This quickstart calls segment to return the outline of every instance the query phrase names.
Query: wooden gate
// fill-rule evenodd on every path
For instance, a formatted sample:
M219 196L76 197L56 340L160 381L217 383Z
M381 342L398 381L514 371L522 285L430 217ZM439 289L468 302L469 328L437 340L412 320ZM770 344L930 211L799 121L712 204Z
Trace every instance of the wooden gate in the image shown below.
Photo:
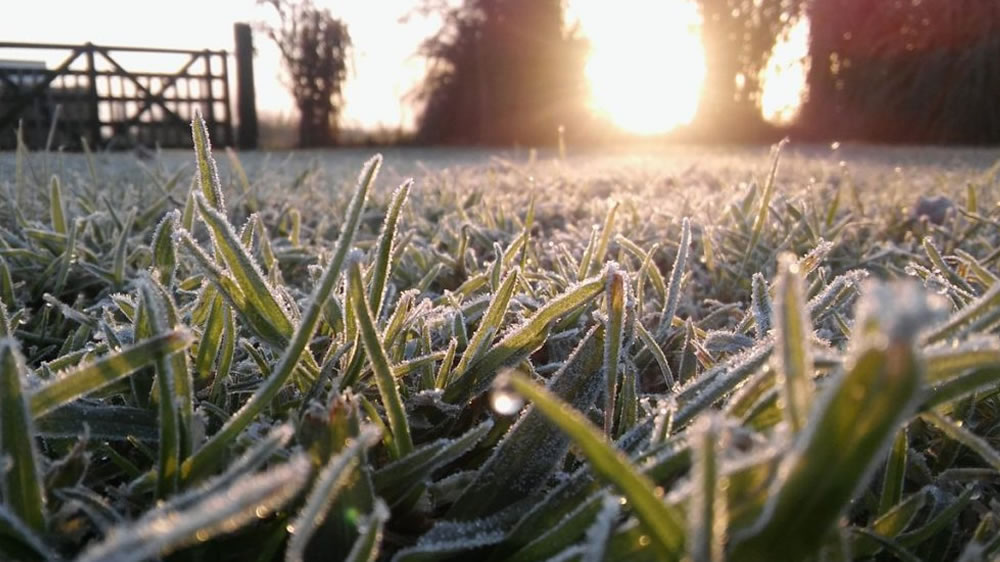
M203 50L199 51L93 45L39 44L0 42L0 150L16 147L16 130L20 124L24 140L32 148L53 147L80 148L82 137L93 147L124 148L134 146L191 147L190 121L196 106L203 111L214 146L233 145L233 136L227 55L226 51ZM154 70L139 71L127 69L140 67Z

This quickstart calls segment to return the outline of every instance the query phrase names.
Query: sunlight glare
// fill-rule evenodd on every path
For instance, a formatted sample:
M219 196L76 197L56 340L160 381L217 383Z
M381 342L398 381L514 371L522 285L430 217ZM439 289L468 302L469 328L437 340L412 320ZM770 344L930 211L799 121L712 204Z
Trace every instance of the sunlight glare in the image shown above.
M591 90L591 104L595 110L623 129L640 134L663 133L690 122L695 116L705 75L705 59L700 37L700 17L697 7L688 0L620 0L616 2L601 0L572 0L568 7L569 21L578 21L583 35L590 41L591 49L586 68L586 74Z
M795 120L808 94L807 78L810 66L809 53L810 23L807 17L802 17L785 31L779 38L761 75L762 92L761 97L761 112L765 119L772 123L779 125L788 124Z

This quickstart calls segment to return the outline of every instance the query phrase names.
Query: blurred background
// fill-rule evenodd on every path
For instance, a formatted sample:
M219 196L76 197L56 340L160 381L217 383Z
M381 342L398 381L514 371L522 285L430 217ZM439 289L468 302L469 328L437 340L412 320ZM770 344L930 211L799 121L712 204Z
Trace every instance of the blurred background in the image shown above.
M171 2L104 0L85 2L38 0L5 5L0 25L0 148L12 148L19 121L25 143L74 147L79 136L101 146L182 145L191 141L169 127L189 122L195 105L208 115L216 144L276 148L387 144L475 145L518 147L678 142L761 143L787 136L797 140L989 145L1000 141L1000 2L983 0L378 0L175 0ZM239 62L241 32L251 69Z

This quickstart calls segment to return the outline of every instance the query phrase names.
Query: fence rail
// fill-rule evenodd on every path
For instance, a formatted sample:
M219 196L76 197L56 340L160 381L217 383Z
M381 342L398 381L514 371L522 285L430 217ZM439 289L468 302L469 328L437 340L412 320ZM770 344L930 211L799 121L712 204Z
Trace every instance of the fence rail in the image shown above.
M82 138L95 147L127 147L137 144L167 147L187 147L191 144L189 124L196 106L202 110L214 145L234 145L233 123L229 82L228 53L223 50L189 50L99 45L88 43L82 45L0 42L0 149L16 146L16 130L20 125L24 141L33 148L49 145L79 148ZM152 70L131 70L140 67L160 66Z

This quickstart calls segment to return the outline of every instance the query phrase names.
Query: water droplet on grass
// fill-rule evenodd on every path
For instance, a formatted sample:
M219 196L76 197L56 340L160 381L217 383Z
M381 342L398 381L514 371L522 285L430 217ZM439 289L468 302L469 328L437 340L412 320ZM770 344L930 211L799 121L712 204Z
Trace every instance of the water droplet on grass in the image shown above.
M524 401L522 397L514 392L504 389L499 389L494 391L491 397L491 407L498 413L502 415L512 415L518 412L524 406Z

